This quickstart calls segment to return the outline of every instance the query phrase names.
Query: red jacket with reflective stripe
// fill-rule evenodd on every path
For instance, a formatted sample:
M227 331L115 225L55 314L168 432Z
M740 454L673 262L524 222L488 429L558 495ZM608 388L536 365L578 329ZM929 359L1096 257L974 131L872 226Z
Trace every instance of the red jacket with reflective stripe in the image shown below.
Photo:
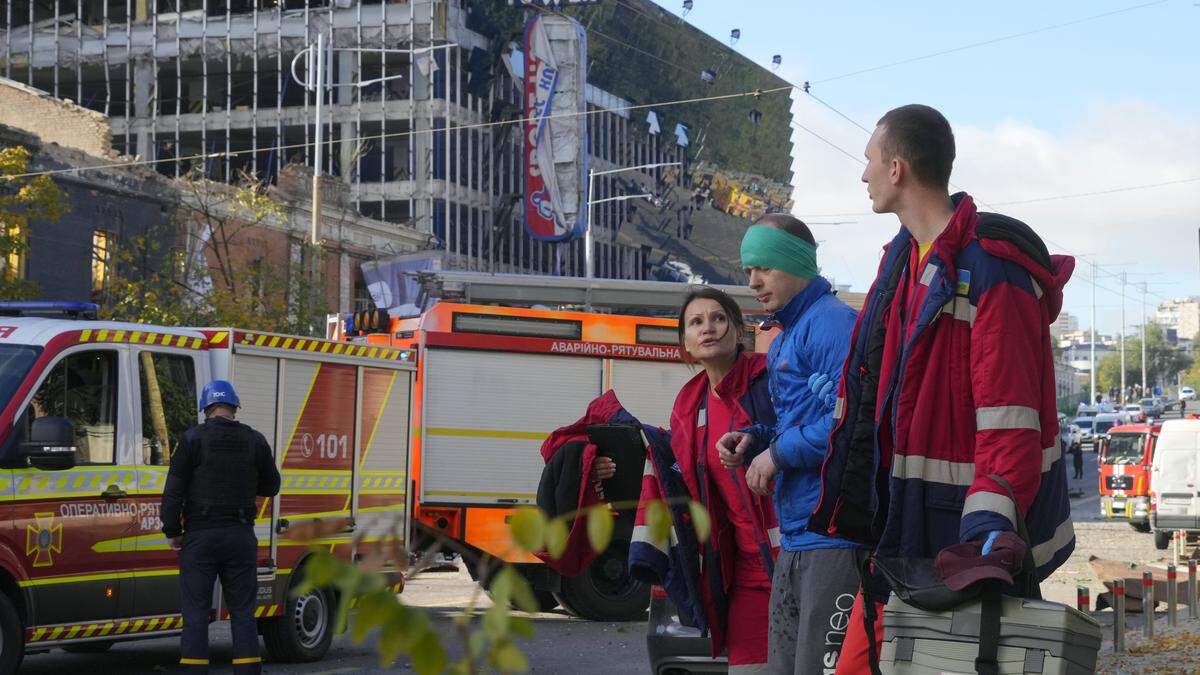
M1054 367L1049 327L1061 308L1062 290L1074 267L1073 258L1049 255L1040 239L1023 223L997 214L977 213L972 198L959 193L951 225L937 239L918 280L928 288L916 313L916 326L908 340L887 339L887 327L915 243L903 227L887 249L856 326L844 372L830 449L822 470L822 492L810 528L875 545L884 556L931 557L950 544L977 539L994 530L1013 530L1018 510L1027 522L1039 579L1045 578L1069 556L1075 542L1058 435ZM878 437L884 414L890 426L892 455L884 457ZM1000 475L1013 489L1015 504L1007 490L988 475Z
M654 452L647 460L630 553L630 568L635 577L669 587L668 578L689 573L688 565L677 565L671 554L679 541L678 524L673 526L670 541L661 544L651 540L646 518L646 508L652 500L673 500L676 505L681 497L705 504L710 515L711 539L701 545L701 559L711 562L706 570L702 564L697 578L678 586L700 596L675 603L698 605L703 609L706 625L712 630L713 656L724 653L728 613L727 599L737 572L734 565L737 549L733 527L721 499L711 499L717 488L711 484L705 492L710 498L706 504L702 494L697 452L703 433L699 412L705 400L709 382L706 373L701 372L681 388L671 415L670 447L674 465L661 466ZM723 400L736 401L737 414L733 428L741 428L756 423L774 423L774 414L767 389L766 358L764 354L743 354L718 386L717 393ZM737 483L757 525L755 537L772 561L764 566L769 569L779 551L779 526L772 499L748 492L744 466L736 469ZM713 429L708 435L708 442L714 444L725 431ZM671 486L681 484L687 495L672 494ZM707 467L707 473L730 470L719 465ZM672 510L690 521L686 508ZM675 552L688 555L694 552Z

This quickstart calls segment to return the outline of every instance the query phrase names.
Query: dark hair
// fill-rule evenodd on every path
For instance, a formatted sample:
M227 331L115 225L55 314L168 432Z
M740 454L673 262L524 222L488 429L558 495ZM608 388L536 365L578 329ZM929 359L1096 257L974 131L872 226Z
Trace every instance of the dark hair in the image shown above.
M734 299L726 293L714 287L698 285L691 287L680 306L678 321L678 338L681 351L681 358L686 362L693 362L684 347L685 317L686 309L697 299L709 299L718 303L726 314L733 329L745 333L745 321L741 310ZM738 354L745 348L743 344L740 340L736 342Z
M814 246L818 245L807 225L800 220L788 214L782 213L768 213L757 220L754 224L768 224L773 225L787 233L800 238Z
M926 105L910 104L888 111L876 124L884 128L881 143L884 159L889 160L898 156L908 162L916 179L928 187L947 188L955 155L955 140L950 124L940 112Z

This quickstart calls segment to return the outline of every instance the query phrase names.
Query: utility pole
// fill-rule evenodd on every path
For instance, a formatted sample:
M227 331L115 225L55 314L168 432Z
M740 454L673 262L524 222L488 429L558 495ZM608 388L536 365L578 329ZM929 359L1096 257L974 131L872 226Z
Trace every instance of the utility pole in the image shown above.
M1096 338L1096 279L1098 271L1096 262L1091 260L1092 268L1092 287L1091 318L1090 341L1090 398L1088 402L1089 406L1097 404L1097 394L1096 390L1097 374L1096 354L1095 350Z
M1126 368L1125 345L1126 314L1125 311L1125 289L1127 281L1127 274L1123 271L1121 275L1121 323L1119 333L1120 365L1120 391L1118 400L1124 406L1126 393Z
M1147 286L1146 282L1142 282L1142 314L1141 337L1141 358L1142 380L1142 396L1147 396L1147 357L1146 334L1146 313L1145 306L1147 290Z

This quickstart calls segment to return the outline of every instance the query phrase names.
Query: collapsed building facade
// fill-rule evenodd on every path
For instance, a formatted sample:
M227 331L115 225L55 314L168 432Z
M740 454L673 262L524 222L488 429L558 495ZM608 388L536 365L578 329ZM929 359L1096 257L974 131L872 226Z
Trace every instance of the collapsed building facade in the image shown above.
M483 271L583 275L583 240L560 243L535 241L524 232L522 216L523 145L518 120L525 114L511 60L524 14L500 1L447 0L6 0L0 42L0 74L110 116L115 151L151 162L158 172L176 178L198 169L210 179L234 182L245 173L274 184L289 163L315 164L317 95L296 80L309 78L303 56L293 77L293 60L322 34L330 47L324 75L330 85L321 109L323 171L345 184L346 200L361 214L430 235L448 267ZM693 110L661 111L662 123L650 119L626 88L647 104L644 77L620 77L620 58L635 63L636 54L605 48L597 38L590 50L593 66L587 88L587 148L592 169L602 171L645 164L686 163L704 149L686 138L690 127L720 138L725 121L716 111L692 120ZM619 33L623 23L679 32L719 62L712 64L733 88L751 86L744 72L769 83L778 79L645 0L618 0L595 7L589 24ZM652 248L617 236L634 205L611 200L593 207L596 277L647 278ZM662 167L597 177L592 200L660 190L665 172ZM775 110L775 126L753 142L790 157L787 96ZM679 73L658 65L664 95L685 78ZM699 94L714 91L692 74ZM787 183L787 162L772 177ZM643 34L640 44L650 47L655 37ZM687 171L676 171L674 180L687 182ZM670 114L683 126L667 124Z

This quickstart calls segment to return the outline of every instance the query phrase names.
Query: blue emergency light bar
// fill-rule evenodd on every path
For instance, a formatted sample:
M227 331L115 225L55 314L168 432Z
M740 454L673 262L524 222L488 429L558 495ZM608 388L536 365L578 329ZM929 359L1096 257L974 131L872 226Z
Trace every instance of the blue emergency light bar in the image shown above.
M99 309L98 304L85 302L65 302L28 301L24 302L0 302L0 316L19 316L36 315L40 316L53 315L65 315L71 318L79 318L87 316L94 317Z

